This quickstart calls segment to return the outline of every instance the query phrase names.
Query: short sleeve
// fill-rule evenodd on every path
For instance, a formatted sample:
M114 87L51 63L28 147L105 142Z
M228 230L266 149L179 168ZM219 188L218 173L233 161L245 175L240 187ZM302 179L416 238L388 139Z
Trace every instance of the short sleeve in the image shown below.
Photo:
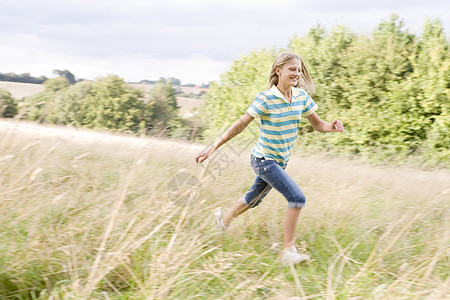
M247 112L255 118L259 118L263 115L266 115L267 113L267 104L264 100L259 97L259 93L255 98L250 106L247 111Z
M306 100L305 107L303 111L302 115L306 117L314 113L318 108L317 104L315 102L310 96L307 92L306 94Z

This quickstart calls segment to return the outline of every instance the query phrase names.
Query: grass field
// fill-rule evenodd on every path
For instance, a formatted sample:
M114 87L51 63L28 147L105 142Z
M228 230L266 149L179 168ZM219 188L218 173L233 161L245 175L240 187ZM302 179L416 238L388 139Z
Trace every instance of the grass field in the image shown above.
M450 172L446 170L425 171L406 167L375 167L352 161L294 152L287 170L305 192L308 204L301 214L296 243L313 258L310 263L284 269L280 263L283 217L287 204L279 193L272 191L259 206L237 219L225 235L216 231L211 213L217 206L228 207L248 189L254 178L249 162L249 150L242 147L239 140L211 159L207 169L194 163L194 157L204 146L150 138L138 138L57 127L47 127L0 120L0 299L256 299L448 299L450 295L449 262L449 244Z
M192 112L194 108L196 108L200 106L203 100L201 99L192 98L184 97L177 97L177 102L182 112L187 113Z

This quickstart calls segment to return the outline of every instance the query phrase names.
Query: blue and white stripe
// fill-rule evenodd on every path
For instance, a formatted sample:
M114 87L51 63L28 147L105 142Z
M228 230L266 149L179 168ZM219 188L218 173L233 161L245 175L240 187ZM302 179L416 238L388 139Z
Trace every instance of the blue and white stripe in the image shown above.
M301 116L308 116L314 113L318 107L314 101L306 91L298 88L292 87L292 99L291 104L286 100L276 86L272 86L269 90L259 93L255 98L247 112L255 118L260 118L260 136L258 142L252 149L252 154L257 157L263 157L274 160L283 168L287 165L293 147L297 138L300 125Z

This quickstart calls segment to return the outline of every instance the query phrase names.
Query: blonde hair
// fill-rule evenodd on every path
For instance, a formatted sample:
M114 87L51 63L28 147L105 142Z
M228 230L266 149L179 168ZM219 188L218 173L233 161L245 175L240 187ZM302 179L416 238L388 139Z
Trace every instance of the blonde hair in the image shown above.
M276 73L276 69L282 67L287 64L290 60L295 59L299 60L301 64L301 68L300 81L299 79L296 87L301 88L307 91L311 96L315 93L316 89L312 79L302 59L296 54L288 52L283 52L276 58L273 64L269 79L269 89L273 86L278 84L278 76Z

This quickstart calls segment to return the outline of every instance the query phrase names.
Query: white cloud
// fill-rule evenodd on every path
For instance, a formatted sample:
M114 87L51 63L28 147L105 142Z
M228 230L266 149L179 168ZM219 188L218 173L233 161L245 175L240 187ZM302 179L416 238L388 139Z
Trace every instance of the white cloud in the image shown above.
M202 0L128 1L84 0L46 0L36 1L17 0L4 3L0 12L0 54L2 61L0 72L29 72L35 75L50 75L53 69L67 68L79 77L90 78L114 72L128 80L153 79L162 76L177 76L185 82L205 82L215 78L241 54L265 47L276 46L284 48L295 33L302 35L318 22L328 28L339 23L343 23L358 33L368 34L382 19L388 19L391 13L396 12L405 22L407 28L416 33L420 32L426 16L439 17L448 32L450 1L430 0L426 2L415 0L402 1L379 0L362 1L354 0L299 1L239 0L220 1Z
M174 59L170 58L156 59L146 55L140 54L131 56L129 55L119 55L106 58L94 58L86 56L68 55L63 52L53 52L30 48L24 45L20 46L0 46L0 54L2 57L2 72L29 73L35 76L45 75L49 77L53 76L52 71L55 69L68 69L79 78L83 78L92 79L110 74L116 74L129 81L139 81L145 79L156 79L160 77L173 77L182 79L182 83L207 83L212 80L219 80L219 74L224 72L228 67L228 62L213 60L207 57L196 56ZM19 37L27 40L32 44L44 46L42 48L47 48L42 42L34 36L22 36ZM21 57L19 62L17 57Z

